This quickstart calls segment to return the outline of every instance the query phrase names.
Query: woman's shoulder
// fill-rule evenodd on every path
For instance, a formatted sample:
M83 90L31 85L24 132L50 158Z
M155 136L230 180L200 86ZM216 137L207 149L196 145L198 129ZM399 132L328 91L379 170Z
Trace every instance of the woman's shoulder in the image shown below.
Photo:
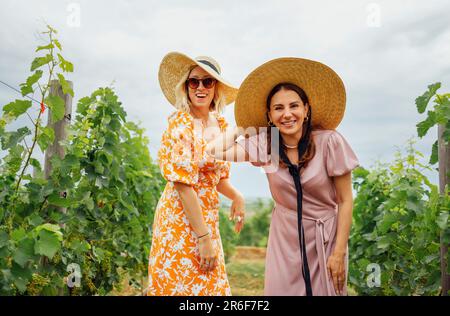
M314 130L313 129L312 134L314 138L315 145L327 151L328 150L345 145L346 144L346 140L342 134L336 130L329 130L321 129L319 130Z
M188 127L192 127L193 118L190 114L184 111L180 110L177 110L174 112L168 117L169 129L178 128Z
M326 129L318 129L312 131L312 136L313 134L315 140L325 140L325 142L327 142L333 140L337 140L344 137L336 130Z
M313 131L312 129L312 134L316 136L317 137L328 137L332 134L337 133L337 131L332 129L314 129Z

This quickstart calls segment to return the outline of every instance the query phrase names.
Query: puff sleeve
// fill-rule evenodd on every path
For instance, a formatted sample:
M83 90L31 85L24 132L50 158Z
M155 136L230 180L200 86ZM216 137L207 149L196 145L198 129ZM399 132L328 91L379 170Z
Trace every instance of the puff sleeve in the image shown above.
M355 168L359 166L359 161L349 144L341 134L337 131L333 131L330 135L328 139L327 145L326 164L327 173L330 177L343 175L351 171Z
M231 163L229 162L224 162L222 166L221 165L220 176L220 180L229 178L230 176L230 171Z
M167 129L163 134L161 142L161 146L158 152L158 161L163 177L168 181L185 183L183 184L193 185L197 183L199 170L198 164L201 159L201 145L198 144L194 134L192 119L187 113L181 111L177 111L169 117L169 125Z

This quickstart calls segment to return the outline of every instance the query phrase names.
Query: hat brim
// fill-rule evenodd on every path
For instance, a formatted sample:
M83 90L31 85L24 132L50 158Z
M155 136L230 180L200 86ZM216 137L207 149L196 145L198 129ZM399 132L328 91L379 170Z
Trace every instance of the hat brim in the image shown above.
M307 95L312 111L312 126L319 126L325 129L334 129L338 126L342 119L345 111L346 97L345 88L341 78L329 67L319 62L300 58L287 57L275 59L265 63L257 68L248 75L241 85L235 103L235 118L237 126L245 128L250 127L267 127L268 123L266 113L266 100L271 90L278 84L284 82L292 83L303 89Z
M218 84L222 85L223 91L225 98L225 104L229 104L235 101L237 95L238 89L225 80L221 75L217 73L214 69L207 65L199 62L179 52L171 52L164 57L160 65L158 76L160 85L164 95L171 104L175 105L176 101L175 90L176 86L184 75L194 66L199 66L219 82Z

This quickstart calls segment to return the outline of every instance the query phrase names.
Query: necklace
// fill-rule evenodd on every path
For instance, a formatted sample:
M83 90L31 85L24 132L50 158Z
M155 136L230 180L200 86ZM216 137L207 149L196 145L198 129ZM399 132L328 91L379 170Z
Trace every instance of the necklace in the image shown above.
M298 144L293 146L290 146L286 144L282 144L287 148L292 149L294 149L298 147Z

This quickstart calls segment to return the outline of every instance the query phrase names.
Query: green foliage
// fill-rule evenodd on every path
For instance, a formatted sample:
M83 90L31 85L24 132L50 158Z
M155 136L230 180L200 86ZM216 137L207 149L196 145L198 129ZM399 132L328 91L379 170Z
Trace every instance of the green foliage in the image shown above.
M244 227L238 235L235 231L235 222L228 220L229 209L220 209L219 215L220 215L219 225L220 229L220 235L222 239L222 243L225 256L225 261L227 264L234 253L236 246L247 246L266 247L269 234L270 219L273 207L273 201L269 199L267 203L263 199L258 198L255 203L246 203L246 211L247 215L245 221ZM254 214L250 216L247 214Z
M271 214L273 207L273 203L272 199L267 206L262 199L258 199L255 206L252 206L257 209L256 213L250 218L246 220L244 227L241 232L237 241L237 245L244 246L249 246L266 247L268 239L270 223Z
M33 85L37 83L42 76L43 75L43 71L41 70L36 70L36 72L28 77L25 83L20 84L22 95L23 96L27 95L33 92ZM31 107L31 102L30 105Z
M445 145L448 145L450 140L450 93L439 95L436 91L441 87L441 83L439 82L428 86L428 90L421 96L416 99L416 103L417 109L420 114L424 113L430 101L434 98L434 109L427 112L427 118L417 124L417 132L419 137L422 137L426 135L430 128L439 124L444 126L443 139ZM438 162L438 141L436 140L433 145L430 160L430 164L434 164Z
M229 210L220 209L219 214L219 226L221 239L224 252L225 262L228 263L235 252L235 248L238 237L234 229L234 222L230 221L227 214L229 214Z
M64 143L65 157L54 156L51 161L52 171L49 178L44 178L42 167L33 154L36 143L43 151L54 141L55 135L52 129L41 125L42 108L36 104L37 118L33 118L33 131L26 126L7 132L6 127L33 106L28 100L16 100L3 107L3 114L0 120L0 139L3 150L7 150L6 156L0 160L0 295L107 295L121 280L120 270L127 271L128 277L133 279L146 273L153 212L164 185L159 169L151 160L148 149L148 140L139 126L126 120L126 113L114 92L109 88L101 88L79 101L73 125L69 129L69 137ZM61 51L61 44L53 37L56 31L48 26L49 44L38 47L37 52L47 51L46 56L36 58L32 64L32 71L45 65L49 65L47 83L38 83L44 74L37 70L22 86L22 94L30 93L39 84L41 98L52 111L54 122L64 116L64 104L62 99L49 95L49 83L56 76L65 93L74 93L61 73L54 73L58 68L64 72L71 72L74 66L59 54L55 59L53 50L57 48ZM65 282L69 275L67 268L72 263L78 264L81 272L80 287L69 288ZM35 168L33 177L27 171L30 165ZM26 137L32 137L30 147L25 142Z
M387 165L379 165L369 171L360 167L353 172L354 188L357 194L354 203L352 231L349 242L349 280L351 284L360 295L438 295L440 285L439 240L441 229L445 229L447 240L450 240L448 213L450 209L450 199L448 195L440 196L437 187L429 182L420 170L431 169L419 162L419 158L424 156L413 148L414 143L410 142L405 157L399 151L394 162ZM369 273L366 269L370 263L378 264L381 269L381 287L369 287L366 279Z
M44 101L47 106L51 109L52 118L52 122L56 122L60 120L64 117L65 110L65 106L64 101L60 96L54 95L49 95Z
M31 101L27 100L15 100L15 101L8 104L3 107L3 111L5 115L9 115L15 118L17 118L18 117L24 113L32 106Z
M236 234L234 230L234 223L228 219L228 215L229 210L220 210L220 230L225 256L227 262L234 252L235 246L249 246L266 247L267 245L269 230L271 213L273 208L273 201L271 200L266 204L263 199L257 199L256 203L246 204L246 212L255 214L252 216L246 216L244 227L240 233Z

